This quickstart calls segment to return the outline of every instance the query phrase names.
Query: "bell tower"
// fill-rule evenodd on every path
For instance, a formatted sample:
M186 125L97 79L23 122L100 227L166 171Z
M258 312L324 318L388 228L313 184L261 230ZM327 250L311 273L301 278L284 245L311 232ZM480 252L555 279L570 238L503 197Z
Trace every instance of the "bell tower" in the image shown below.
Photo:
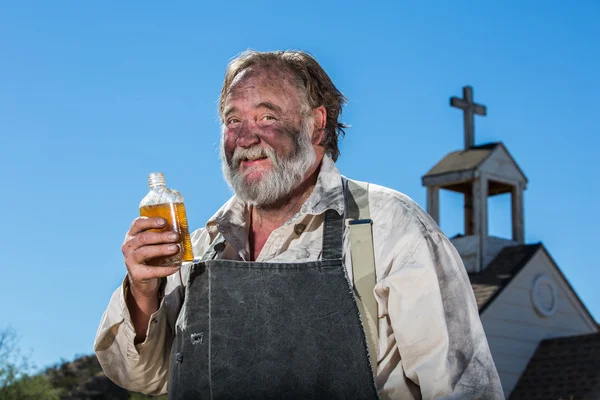
M462 98L451 97L450 106L463 110L464 126L464 149L449 153L422 177L422 183L427 189L427 211L438 224L440 223L439 200L440 189L462 193L464 197L464 234L451 239L461 256L468 272L473 273L481 272L487 265L504 247L524 243L524 218L523 193L527 185L527 179L502 142L475 145L474 115L486 116L487 112L486 106L473 102L473 88L465 85ZM512 238L503 238L488 236L488 197L498 195L510 192L512 207Z

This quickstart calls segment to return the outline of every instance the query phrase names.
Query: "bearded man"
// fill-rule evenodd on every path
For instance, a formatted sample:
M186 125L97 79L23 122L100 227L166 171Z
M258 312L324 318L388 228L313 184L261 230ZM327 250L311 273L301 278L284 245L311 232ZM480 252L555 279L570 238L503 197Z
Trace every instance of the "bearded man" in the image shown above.
M138 218L132 224L122 248L128 273L123 285L114 292L96 335L95 351L108 378L129 390L152 394L169 393L169 398L292 399L439 399L503 399L502 390L478 314L476 303L460 256L432 219L406 195L371 183L361 192L337 171L338 138L345 127L339 120L345 99L315 59L306 53L295 51L261 53L249 50L230 62L227 70L218 107L222 121L221 154L223 173L235 194L202 228L192 233L194 253L201 261L185 266L153 267L146 261L179 252L176 235L149 230L166 224L161 218ZM351 225L367 222L372 249L351 238ZM373 259L372 283L361 294L356 270ZM367 298L373 297L376 338L368 327ZM370 210L367 219L351 218L352 209Z

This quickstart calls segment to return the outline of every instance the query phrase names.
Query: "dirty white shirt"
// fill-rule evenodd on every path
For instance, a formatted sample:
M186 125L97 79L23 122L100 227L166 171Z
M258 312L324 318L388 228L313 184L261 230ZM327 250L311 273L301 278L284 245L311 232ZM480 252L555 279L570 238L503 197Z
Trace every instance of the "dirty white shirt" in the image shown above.
M373 234L377 284L373 289L378 304L379 324L378 361L376 382L381 399L503 399L502 389L480 320L475 300L466 271L458 253L431 218L407 196L387 188L372 184L369 188L369 200ZM126 281L115 291L103 316L96 337L94 348L107 377L128 390L152 394L167 393L169 358L176 320L183 301L180 288L186 281L188 271L183 269L168 278L159 309L152 315L145 342L134 345L135 332L125 301ZM321 252L324 212L331 208L343 215L345 206L341 176L332 160L325 156L314 191L298 214L271 234L256 261L261 262L292 262L318 260ZM228 246L216 257L234 260L249 260L248 231L250 210L234 197L219 210L206 226L192 233L193 253L199 259L220 231ZM345 232L345 264L351 280L349 239Z

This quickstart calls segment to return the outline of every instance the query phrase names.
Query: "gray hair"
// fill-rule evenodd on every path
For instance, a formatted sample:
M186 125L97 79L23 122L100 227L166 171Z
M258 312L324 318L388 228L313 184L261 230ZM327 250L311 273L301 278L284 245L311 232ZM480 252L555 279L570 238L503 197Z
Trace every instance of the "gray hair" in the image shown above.
M312 55L303 51L286 51L260 52L252 50L247 50L235 58L228 64L219 101L219 112L222 117L225 99L234 80L242 71L255 66L260 67L269 67L280 66L292 74L297 86L305 95L310 110L323 105L327 111L327 117L324 135L320 144L325 148L326 153L330 155L335 162L340 154L338 140L343 137L348 126L339 121L343 105L347 103L347 99L335 86L330 78Z

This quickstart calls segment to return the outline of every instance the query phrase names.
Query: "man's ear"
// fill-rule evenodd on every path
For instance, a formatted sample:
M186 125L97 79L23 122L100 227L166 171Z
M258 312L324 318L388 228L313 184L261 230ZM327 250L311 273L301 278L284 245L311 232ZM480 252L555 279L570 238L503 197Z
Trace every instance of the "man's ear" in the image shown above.
M323 138L326 125L327 121L327 111L324 106L320 106L312 109L312 114L314 121L313 144L320 144Z

